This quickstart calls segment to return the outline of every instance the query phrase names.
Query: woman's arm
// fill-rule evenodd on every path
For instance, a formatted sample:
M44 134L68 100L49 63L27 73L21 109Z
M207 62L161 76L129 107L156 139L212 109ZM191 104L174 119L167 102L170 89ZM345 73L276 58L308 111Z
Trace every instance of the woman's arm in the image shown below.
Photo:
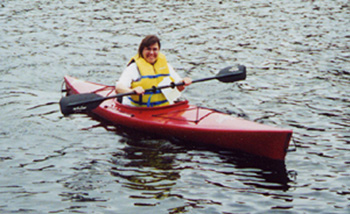
M136 87L137 88L132 89L126 86L122 83L119 83L119 81L116 85L115 89L118 95L118 93L128 93L133 91L137 93L135 94L144 94L145 90L140 86Z
M140 86L133 89L131 89L131 82L139 77L139 75L136 64L134 63L130 65L123 71L123 72L119 79L116 83L116 88L115 86L116 93L126 93L134 91L138 94L142 94L144 93L144 89Z
M170 76L174 78L175 82L176 83L180 82L184 82L185 85L181 86L177 86L177 88L179 91L183 91L185 88L185 86L187 86L191 84L192 83L192 79L188 77L186 77L182 79L180 76L168 62L168 64Z

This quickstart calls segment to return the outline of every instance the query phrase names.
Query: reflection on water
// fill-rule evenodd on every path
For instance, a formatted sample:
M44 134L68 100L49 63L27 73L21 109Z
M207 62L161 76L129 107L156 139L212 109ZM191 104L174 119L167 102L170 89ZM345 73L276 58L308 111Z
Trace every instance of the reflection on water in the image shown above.
M62 1L38 0L2 0L0 4L0 168L0 213L226 213L350 213L350 162L349 158L350 144L350 53L350 13L349 0L322 0L266 1L258 0L236 1L223 0L219 1L169 1L155 0L151 2L143 0L125 1L98 0ZM102 125L85 115L61 116L57 103L60 98L59 90L65 74L113 86L131 56L135 54L141 38L147 34L158 34L161 38L163 51L175 69L183 76L189 76L195 79L213 75L221 68L234 64L244 64L250 72L246 80L235 84L220 84L213 82L188 87L184 95L193 104L234 112L250 120L292 129L298 151L287 154L285 164L272 163L236 152L228 152L171 142L161 139L134 135L107 124Z
M287 171L284 163L257 157L239 152L227 151L216 151L209 148L194 148L190 146L184 146L184 141L180 144L176 144L160 139L151 139L140 134L139 137L127 137L121 141L126 144L122 150L114 153L111 160L112 166L110 170L111 174L116 177L116 181L124 187L134 190L131 198L141 200L136 200L135 205L140 206L156 206L159 201L168 198L180 198L188 203L187 205L178 207L172 209L173 213L186 210L186 206L200 206L200 204L221 203L210 200L204 200L201 198L195 198L187 197L177 190L184 179L195 180L199 178L209 188L219 188L223 190L233 190L244 193L258 194L288 201L292 200L291 194L282 194L281 191L286 192L290 187L290 182L296 178L296 172L292 171ZM190 170L192 174L184 178L180 175ZM235 185L227 181L227 179L240 183L240 185ZM196 187L190 190L192 194L196 194ZM199 176L199 174L213 174L210 176ZM279 192L275 194L270 192L271 190ZM144 200L146 199L156 199L154 200Z
M172 188L176 183L176 180L180 178L180 173L175 163L176 153L172 153L179 150L172 149L170 144L163 140L141 140L129 138L124 140L127 145L120 152L113 154L113 158L111 161L114 165L111 169L111 174L119 179L116 179L123 184L123 186L137 191L135 193L140 192L141 195L133 195L129 197L143 199L151 198L160 199L164 197L171 197L170 193ZM153 204L144 203L143 205L148 206ZM139 202L135 205L141 205ZM168 144L170 148L166 148Z

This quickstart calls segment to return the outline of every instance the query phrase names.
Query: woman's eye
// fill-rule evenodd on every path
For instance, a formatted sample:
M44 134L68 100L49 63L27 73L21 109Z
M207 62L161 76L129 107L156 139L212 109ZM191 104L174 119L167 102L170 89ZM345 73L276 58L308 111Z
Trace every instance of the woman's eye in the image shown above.
M154 49L150 48L146 48L147 51L152 51L157 52L159 50L156 48L152 48Z

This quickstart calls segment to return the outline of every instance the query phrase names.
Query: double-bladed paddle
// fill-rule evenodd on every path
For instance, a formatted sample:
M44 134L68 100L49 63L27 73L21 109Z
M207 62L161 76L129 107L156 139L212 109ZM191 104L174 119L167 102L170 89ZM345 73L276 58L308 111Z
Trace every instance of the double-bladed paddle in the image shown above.
M99 95L94 93L87 93L70 95L62 98L59 103L62 114L66 116L67 115L77 112L81 112L87 110L92 110L96 108L104 101L108 99L119 98L126 96L134 95L137 93L133 92L122 93L111 96L105 97ZM238 70L232 70L234 66L230 66L220 70L218 74L212 77L203 78L201 79L193 80L192 83L195 83L207 81L215 79L225 83L233 82L246 79L246 67L243 65L237 65ZM144 91L146 92L150 92L166 88L172 88L184 85L184 82L178 83L170 83L172 84L157 87L153 87Z

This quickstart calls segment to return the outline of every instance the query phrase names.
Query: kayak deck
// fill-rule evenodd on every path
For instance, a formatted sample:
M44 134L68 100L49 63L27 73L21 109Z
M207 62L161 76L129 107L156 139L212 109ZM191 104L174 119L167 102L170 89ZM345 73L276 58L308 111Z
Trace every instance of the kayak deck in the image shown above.
M156 134L179 139L186 142L192 142L217 146L217 147L235 150L239 150L267 158L284 161L292 134L291 130L274 127L234 117L229 115L212 109L191 105L186 101L179 102L168 106L151 108L126 106L121 104L114 99L109 99L104 101L96 108L92 112L100 117L117 125L123 126L148 133ZM110 96L115 95L114 87L83 81L72 77L66 76L65 78L66 88L70 94L95 93L104 96Z

